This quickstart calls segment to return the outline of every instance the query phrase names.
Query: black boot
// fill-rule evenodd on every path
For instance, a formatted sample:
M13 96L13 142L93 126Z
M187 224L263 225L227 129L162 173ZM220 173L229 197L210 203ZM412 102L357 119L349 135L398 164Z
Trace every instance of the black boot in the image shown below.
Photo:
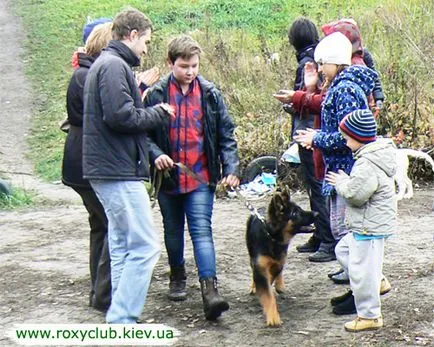
M320 245L321 241L316 236L312 235L306 243L298 246L297 245L296 250L300 253L313 253L317 251Z
M214 276L209 278L201 279L200 281L203 303L204 310L205 316L207 320L214 320L219 317L221 313L229 309L229 304L219 295L217 287L217 280Z
M346 299L343 301L337 304L333 307L332 312L337 315L342 315L353 314L357 312L355 304L354 297L351 292L351 295L348 295Z
M346 293L340 296L334 297L330 300L331 305L334 306L335 306L343 302L349 298L349 297L353 295L352 290L348 290Z
M187 296L186 285L186 277L185 268L183 265L176 267L171 267L169 290L168 299L174 301L181 301L186 300Z

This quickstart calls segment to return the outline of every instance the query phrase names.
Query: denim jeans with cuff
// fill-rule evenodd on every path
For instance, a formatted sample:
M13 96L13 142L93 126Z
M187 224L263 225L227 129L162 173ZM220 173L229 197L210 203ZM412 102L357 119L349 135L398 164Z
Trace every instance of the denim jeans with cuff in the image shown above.
M111 264L112 294L112 302L106 316L107 323L130 324L135 324L142 313L151 279L153 270L159 258L161 249L158 234L155 230L152 219L149 197L143 181L126 181L90 180L91 184L104 207L108 220L108 235Z

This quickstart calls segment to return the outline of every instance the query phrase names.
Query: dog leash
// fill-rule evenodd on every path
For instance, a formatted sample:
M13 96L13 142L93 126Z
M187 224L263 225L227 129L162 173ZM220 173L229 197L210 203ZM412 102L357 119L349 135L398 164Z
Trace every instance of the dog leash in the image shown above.
M237 188L232 188L236 193L239 198L243 201L245 205L252 215L256 216L261 222L265 224L265 219L258 211L241 193L241 191L239 187L235 187ZM209 183L205 181L195 173L189 168L183 164L178 162L174 164L178 167L187 174L188 174L195 179L200 182L205 184Z
M167 170L163 171L158 170L154 170L154 177L153 181L155 182L155 187L152 192L151 196L153 196L152 208L155 206L161 186L163 178L163 174L166 178L169 174ZM242 195L239 187L235 187L237 188L232 188L236 193L240 200L244 202L245 205L252 215L257 217L262 223L266 223L265 219L251 203ZM177 162L173 164L185 173L189 175L199 182L203 184L209 185L210 184L200 177L184 164L179 162Z
M152 185L153 189L150 195L153 201L151 206L153 209L158 199L158 195L162 185L163 177L169 177L169 173L167 169L162 171L155 168L154 171L153 180L154 184ZM174 165L184 172L192 177L196 180L203 184L209 185L210 184L200 177L184 164L179 162L174 163Z
M265 224L266 222L264 216L262 216L254 206L241 194L241 189L238 187L234 188L232 188L235 192L239 199L244 202L245 205L252 215L258 218L261 222Z
M185 173L189 175L195 179L196 180L203 184L209 185L209 183L202 178L200 177L189 168L185 165L179 162L173 164L176 166Z

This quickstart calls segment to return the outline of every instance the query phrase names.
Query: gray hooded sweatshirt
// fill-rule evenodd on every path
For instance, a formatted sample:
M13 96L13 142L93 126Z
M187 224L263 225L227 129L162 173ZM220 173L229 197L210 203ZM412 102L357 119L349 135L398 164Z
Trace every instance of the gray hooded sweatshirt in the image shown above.
M377 141L367 144L360 148L354 155L356 161L351 171L350 175L337 181L336 186L337 193L346 199L347 203L345 222L350 231L361 234L370 235L387 235L396 231L397 223L397 203L396 199L394 178L393 177L396 172L396 149L392 141L388 139L377 139Z

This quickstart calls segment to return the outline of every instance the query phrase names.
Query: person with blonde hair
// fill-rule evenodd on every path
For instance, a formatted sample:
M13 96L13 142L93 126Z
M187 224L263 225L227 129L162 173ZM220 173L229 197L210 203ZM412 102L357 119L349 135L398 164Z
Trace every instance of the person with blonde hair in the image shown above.
M102 17L94 20L90 20L88 17L88 21L83 28L83 44L85 45L90 35L95 28L96 27L106 23L111 23L113 19ZM79 57L81 53L86 53L85 48L84 46L80 46L74 52L72 58L72 65L74 69L76 69L80 67L79 62Z
M94 62L112 38L112 22L107 22L92 27L91 33L86 32L86 39L85 52L78 53L77 58L78 67L72 75L67 91L66 104L69 128L65 143L62 170L62 182L76 191L80 196L87 211L90 228L90 253L89 260L91 280L91 289L89 301L89 305L100 311L106 311L110 305L111 299L110 261L107 238L107 219L103 208L88 181L82 178L82 149L83 127L83 91L89 69Z

